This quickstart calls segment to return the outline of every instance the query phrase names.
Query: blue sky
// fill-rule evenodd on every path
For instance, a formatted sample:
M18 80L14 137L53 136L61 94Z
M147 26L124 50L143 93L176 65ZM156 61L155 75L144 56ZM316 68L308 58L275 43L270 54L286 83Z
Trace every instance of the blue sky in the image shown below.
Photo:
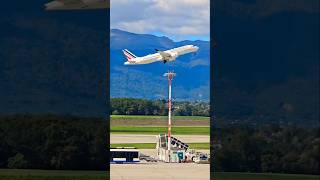
M210 34L210 5L209 7L210 0L111 0L111 28L119 29L135 33L148 34L153 34L159 36L166 36L176 41L185 40L209 40Z

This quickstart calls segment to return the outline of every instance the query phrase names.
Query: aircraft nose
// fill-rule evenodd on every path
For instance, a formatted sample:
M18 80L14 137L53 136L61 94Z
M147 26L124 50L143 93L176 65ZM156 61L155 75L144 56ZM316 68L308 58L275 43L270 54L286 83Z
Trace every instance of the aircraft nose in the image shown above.
M199 47L198 46L194 46L195 51L198 51L199 49Z

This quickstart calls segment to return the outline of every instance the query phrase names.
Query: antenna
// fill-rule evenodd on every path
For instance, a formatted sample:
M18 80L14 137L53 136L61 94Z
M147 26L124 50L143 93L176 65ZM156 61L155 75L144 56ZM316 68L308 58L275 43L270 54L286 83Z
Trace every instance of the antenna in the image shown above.
M171 120L172 114L172 81L174 76L175 78L176 74L177 73L172 72L168 71L170 72L164 74L168 79L168 83L169 87L168 96L168 143L169 159L169 163L171 160L170 156L171 144L171 132L172 118Z

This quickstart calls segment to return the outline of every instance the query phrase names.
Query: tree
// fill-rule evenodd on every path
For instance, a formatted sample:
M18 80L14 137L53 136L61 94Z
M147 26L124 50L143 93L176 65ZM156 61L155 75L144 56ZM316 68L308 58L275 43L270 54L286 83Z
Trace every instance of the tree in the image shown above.
M8 168L13 169L19 169L26 168L28 164L28 163L25 159L24 155L20 153L18 153L14 156L9 158L8 161Z

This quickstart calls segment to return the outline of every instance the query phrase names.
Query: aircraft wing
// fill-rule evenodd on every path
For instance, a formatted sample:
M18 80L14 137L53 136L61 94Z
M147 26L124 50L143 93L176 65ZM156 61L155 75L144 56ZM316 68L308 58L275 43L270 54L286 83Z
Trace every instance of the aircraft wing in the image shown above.
M48 10L71 10L90 9L105 9L110 7L110 0L55 0L45 4L45 9Z
M156 50L162 57L164 59L169 59L173 56L171 54L163 51L157 50Z

